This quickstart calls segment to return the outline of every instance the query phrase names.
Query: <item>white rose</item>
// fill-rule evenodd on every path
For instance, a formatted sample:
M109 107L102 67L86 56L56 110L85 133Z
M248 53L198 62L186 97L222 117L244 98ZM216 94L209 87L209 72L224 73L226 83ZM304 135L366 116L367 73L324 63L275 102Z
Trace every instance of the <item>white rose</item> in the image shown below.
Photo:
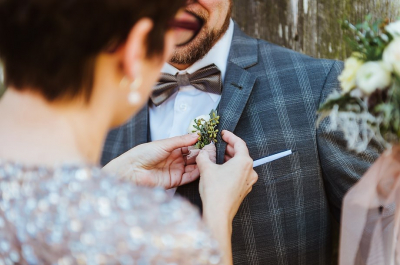
M194 133L199 131L193 126L198 125L195 122L196 119L198 121L202 119L203 121L200 123L203 124L203 125L210 120L210 116L208 115L202 115L200 116L199 116L193 120L191 122L189 126L187 131L189 132L187 133Z
M382 62L368 62L361 66L357 74L356 81L358 87L364 94L369 95L376 91L378 89L384 89L388 87L391 83L391 74L390 67L388 67L386 63Z
M383 56L383 61L388 64L392 67L394 72L398 74L400 74L400 38L397 38L393 40L385 50Z
M349 92L356 87L356 79L357 73L360 68L363 64L364 63L360 60L354 57L351 57L345 61L345 67L343 71L339 77L338 78L341 83L341 86L344 92Z
M400 20L396 22L394 22L390 24L385 27L386 31L390 33L393 37L400 37Z

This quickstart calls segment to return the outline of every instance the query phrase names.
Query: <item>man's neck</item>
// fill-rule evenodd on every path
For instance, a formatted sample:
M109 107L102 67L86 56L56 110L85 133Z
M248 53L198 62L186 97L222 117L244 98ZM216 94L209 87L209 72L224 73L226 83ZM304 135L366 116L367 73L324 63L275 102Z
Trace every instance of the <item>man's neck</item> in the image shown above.
M177 64L170 62L168 63L177 69L181 71L184 70L185 70L191 66L192 65L194 64Z

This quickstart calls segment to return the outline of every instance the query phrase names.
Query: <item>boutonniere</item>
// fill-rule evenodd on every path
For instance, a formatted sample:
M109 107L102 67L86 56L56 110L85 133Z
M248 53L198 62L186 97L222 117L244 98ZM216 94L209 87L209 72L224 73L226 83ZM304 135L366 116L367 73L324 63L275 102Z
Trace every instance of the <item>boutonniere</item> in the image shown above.
M213 143L217 143L217 138L219 131L217 127L219 123L220 115L219 117L216 110L212 110L208 115L202 115L194 119L190 124L188 129L188 133L196 133L199 135L198 142L194 146L195 149L202 149L206 146Z

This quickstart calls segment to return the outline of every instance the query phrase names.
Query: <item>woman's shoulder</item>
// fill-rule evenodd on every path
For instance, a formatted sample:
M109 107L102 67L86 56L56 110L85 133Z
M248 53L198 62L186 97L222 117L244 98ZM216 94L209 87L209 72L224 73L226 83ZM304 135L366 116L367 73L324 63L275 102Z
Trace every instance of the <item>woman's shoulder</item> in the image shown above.
M6 252L0 251L0 257L17 253L19 257L34 263L40 253L29 256L17 250L38 246L44 251L50 265L61 255L75 260L79 257L87 261L100 256L111 262L123 258L131 264L142 260L145 264L174 262L180 264L214 264L219 262L219 255L217 246L202 222L197 210L182 198L170 197L163 189L139 187L117 177L103 172L100 168L91 166L67 166L51 169L43 167L25 167L20 164L0 164L0 226L0 238L9 239L10 249ZM18 239L16 244L12 238Z

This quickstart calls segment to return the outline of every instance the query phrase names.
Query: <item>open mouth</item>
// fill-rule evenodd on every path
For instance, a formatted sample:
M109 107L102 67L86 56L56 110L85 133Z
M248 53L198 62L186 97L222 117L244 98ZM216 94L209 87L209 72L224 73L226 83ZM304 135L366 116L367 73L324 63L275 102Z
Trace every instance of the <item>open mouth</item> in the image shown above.
M193 40L197 35L201 29L203 25L203 19L196 15L192 13L185 10L185 11L178 12L177 16L173 19L170 23L171 28L173 28L175 35L175 42L176 46L183 46L187 44Z

